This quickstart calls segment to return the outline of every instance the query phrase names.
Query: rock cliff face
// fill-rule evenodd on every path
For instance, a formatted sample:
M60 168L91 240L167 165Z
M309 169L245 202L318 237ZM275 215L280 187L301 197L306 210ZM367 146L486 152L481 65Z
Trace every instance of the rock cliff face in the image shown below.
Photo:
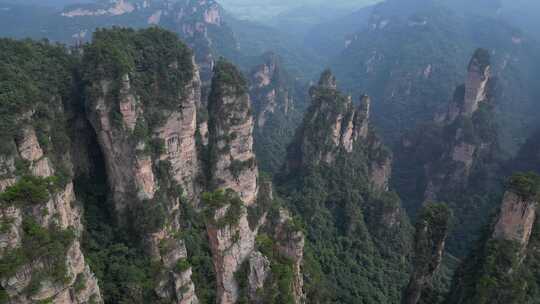
M442 123L447 126L453 125L448 139L451 143L448 147L440 162L450 162L455 164L452 169L437 169L438 164L427 164L428 185L425 194L425 200L436 200L438 192L444 191L445 184L458 187L466 187L473 167L476 161L479 161L496 148L496 143L493 139L494 134L481 134L481 128L489 126L489 122L481 119L486 119L489 112L489 103L493 96L493 83L490 72L490 56L487 50L479 49L474 54L469 65L467 80L464 86L457 88L445 119ZM483 103L484 107L483 112L473 117Z
M214 0L191 0L184 3L180 2L175 4L171 15L172 19L164 21L164 25L171 21L175 27L170 29L178 32L185 41L192 47L195 52L195 58L201 70L201 77L204 83L209 84L212 77L212 72L215 62L216 50L223 55L229 55L237 49L236 41L232 32L223 22L223 11L220 5Z
M536 283L527 281L528 276L538 276L537 269L530 268L537 263L538 226L537 212L540 177L533 173L523 174L519 173L514 175L509 179L507 192L503 196L498 215L481 241L479 246L460 268L455 276L452 291L449 295L448 303L526 303L536 297L534 290ZM494 283L484 284L488 281Z
M235 303L304 302L303 263L304 235L280 200L274 198L271 181L260 179L253 146L254 123L247 83L233 64L221 60L215 67L208 107L201 100L203 90L198 67L191 52L174 33L157 28L138 30L116 28L96 31L92 43L85 46L80 58L70 57L64 49L39 44L23 54L52 54L45 58L23 58L17 67L23 69L25 60L43 65L36 68L48 74L13 73L13 83L24 83L18 77L31 74L31 89L17 90L16 99L0 99L7 107L1 111L0 137L5 144L0 149L0 299L22 304L42 301L71 304L131 301L194 304L202 302ZM0 41L8 52L0 54L2 62L18 58L18 50L31 47L31 42ZM204 14L206 22L220 23L218 15L209 11ZM90 266L105 281L102 295ZM208 115L208 128L201 131L201 110ZM88 254L90 263L86 263L81 248Z
M465 84L457 87L446 111L436 117L432 123L420 125L412 132L404 136L397 150L396 173L393 180L409 209L413 211L418 210L423 203L431 201L443 201L455 206L456 217L463 221L450 237L449 245L453 254L457 254L455 245L462 251L475 239L471 237L469 242L453 242L453 238L465 234L471 235L487 221L486 212L493 207L493 201L487 198L481 199L481 203L475 203L479 209L470 209L466 206L472 196L495 192L498 185L495 180L500 170L497 160L500 154L498 139L499 130L494 120L494 107L499 98L496 92L495 79L491 76L490 53L486 50L478 48L473 55L468 68L468 74ZM469 220L474 221L469 225L464 222ZM467 226L475 228L471 231Z
M248 94L245 81L235 67L229 63L221 62L219 67L214 70L216 74L213 79L209 104L211 144L212 166L211 185L216 188L231 189L238 193L243 202L248 206L252 205L257 198L258 186L258 170L253 149L253 133L254 123L252 115L250 98Z
M264 63L258 66L252 71L250 79L251 79L250 94L253 101L254 111L256 114L256 123L257 127L262 128L266 125L269 119L278 112L286 116L293 106L293 97L286 86L284 77L286 77L283 73L280 60L275 54L269 53L264 56Z
M531 200L527 200L515 193L511 192L507 192L504 196L499 217L495 226L492 237L498 239L513 241L516 241L524 245L527 245L532 232L532 228L536 218L536 209L538 202Z
M191 267L177 272L174 268L179 261L187 259L187 252L183 240L175 237L181 230L182 219L180 214L181 204L197 205L201 189L197 179L201 175L195 140L197 106L200 102L200 77L190 51L171 33L155 29L145 31L135 32L127 30L106 31L96 34L93 43L85 52L86 77L91 80L88 90L87 107L88 117L95 131L105 160L109 185L120 222L133 225L146 244L146 250L153 260L161 262L162 270L156 292L160 297L169 300L173 299L179 303L198 303L191 277ZM132 66L147 65L155 68L141 71L132 69L122 70L112 58L93 57L99 52L102 39L110 39L110 35L124 35L127 43L132 43L134 53L142 52L145 59L134 56ZM168 57L155 57L151 51L146 53L141 49L146 46L135 44L137 40L146 38L164 40L162 47L170 51ZM102 72L108 61L113 61L112 71ZM96 75L94 68L103 73ZM147 58L154 58L155 62L149 62ZM125 54L130 55L126 49Z
M342 95L337 88L337 81L330 71L325 71L317 84L310 89L311 105L306 113L302 124L288 150L287 164L278 180L285 195L294 197L292 203L307 228L307 237L312 243L314 262L324 264L325 274L305 273L306 277L320 276L321 280L332 282L332 290L321 290L315 279L305 283L307 302L346 302L371 297L365 292L350 285L351 281L364 281L368 289L375 291L378 287L363 280L373 271L383 268L404 274L396 284L385 284L388 288L380 291L378 299L371 299L376 302L399 302L401 286L406 283L406 271L403 257L408 257L411 231L407 217L396 195L388 191L388 181L391 170L391 155L378 139L369 126L371 99L364 95L357 105L353 105L352 98ZM358 266L354 257L364 256L373 262L373 268L367 267L361 272L351 271ZM335 240L345 238L353 244L360 242L362 246L335 246ZM390 277L381 277L387 283Z
M255 120L254 138L256 150L261 169L267 172L276 173L282 166L285 159L286 152L286 148L294 136L294 132L301 120L300 108L301 100L304 96L297 92L294 81L288 76L279 57L275 54L271 53L267 53L262 56L262 63L252 70L249 78L250 82L250 86L249 90L253 105L253 109Z
M35 303L40 302L69 303L102 303L97 280L87 264L80 247L80 243L83 227L81 222L82 207L75 195L72 182L73 168L69 151L68 129L64 104L70 97L62 93L62 88L72 80L67 72L70 68L66 63L67 56L64 49L43 44L2 40L0 45L4 51L0 56L2 63L9 62L1 56L7 56L15 65L8 69L0 63L0 69L4 72L12 70L12 74L4 74L6 86L13 80L19 85L9 96L0 98L3 106L2 121L10 124L0 126L3 147L0 158L0 292L2 300L11 303ZM28 99L31 88L47 87L49 91L36 91L33 99ZM33 72L20 62L31 61L40 72ZM24 83L16 77L27 77Z
M271 184L265 184L263 192L258 191L260 186L256 161L253 151L253 136L254 120L252 116L250 99L247 90L247 84L242 75L229 63L221 61L216 66L209 100L210 132L210 189L219 191L212 197L207 197L206 204L210 209L207 227L217 278L217 303L235 303L241 299L249 299L254 302L265 301L259 292L268 284L273 257L258 251L256 241L260 230L266 230L267 214L265 201L272 201ZM303 256L303 234L287 235L280 230L270 235L275 242L281 254L295 261L294 276L295 280L290 287L294 295L295 303L300 303L302 296L302 276L299 271ZM242 267L247 267L247 287L241 287L245 283L240 280L238 273L244 271ZM255 210L263 210L259 216L249 220L249 214ZM280 215L282 226L291 219Z
M4 266L8 267L0 282L12 303L27 303L36 301L47 300L57 303L86 303L91 300L100 302L101 298L97 281L86 263L80 248L79 237L82 232L81 217L81 207L75 197L71 180L64 185L57 185L54 191L48 190L43 186L48 184L50 178L54 178L54 167L43 151L38 141L33 127L25 127L16 145L18 152L8 163L15 159L28 162L29 167L25 168L34 178L23 177L17 174L14 167L4 173L12 178L3 179L3 186L0 190L4 192L0 214L3 229L0 235L0 256ZM65 242L59 252L60 256L52 256L53 252L45 251L43 257L30 250L52 250L52 248L25 248L39 230L59 239L61 234L65 234L66 240L52 240L58 242ZM44 199L39 204L29 207L21 204L33 204L21 198L17 200L10 199L8 193L14 193L25 183L42 183ZM10 264L16 256L25 259L21 264ZM55 271L61 272L60 278L50 274ZM79 280L83 280L81 285L75 285ZM48 232L52 230L60 235Z
M493 122L494 82L490 72L490 56L487 50L479 49L474 54L469 64L467 80L465 84L457 88L446 112L436 117L434 123L422 127L403 138L399 154L403 162L414 163L410 160L416 158L425 171L424 201L433 201L439 199L438 195L466 188L469 183L470 176L479 170L479 164L488 161L498 152L497 133Z
M353 105L351 97L342 96L338 91L335 77L328 70L322 74L317 86L312 87L310 91L312 104L307 113L298 138L301 142L293 149L288 165L290 171L305 166L324 163L329 165L335 162L341 152L351 155L366 148L370 156L369 163L369 176L372 186L380 190L387 190L390 176L392 159L388 151L369 128L369 123L371 100L367 95L361 98L358 106Z

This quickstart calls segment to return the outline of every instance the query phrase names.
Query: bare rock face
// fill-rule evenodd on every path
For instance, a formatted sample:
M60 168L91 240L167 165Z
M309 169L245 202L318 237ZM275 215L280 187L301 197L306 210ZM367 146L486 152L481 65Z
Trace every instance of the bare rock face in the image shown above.
M533 226L536 218L536 210L538 202L533 199L526 199L519 195L511 191L507 191L504 196L499 217L493 231L493 238L512 241L516 241L525 246L528 242L531 235Z
M39 145L35 130L29 126L23 130L20 138L18 142L18 147L21 158L31 163L30 169L35 176L45 177L53 175L54 173L52 168L47 157L44 157L43 151Z
M100 93L99 97L93 100L89 100L87 105L89 120L96 132L99 143L105 157L108 177L109 185L114 197L115 207L118 212L123 212L127 206L126 205L129 201L127 197L132 185L135 184L135 177L140 185L146 184L143 178L150 179L154 178L148 178L148 168L143 168L144 160L141 160L139 166L136 165L138 161L131 143L129 133L124 131L122 126L115 127L110 114L113 110L113 104L107 101L105 97L112 91L112 81L108 80L102 80L98 83L93 84ZM150 198L154 195L150 193L142 193ZM148 185L147 190L152 189L154 185ZM137 167L139 168L138 173L134 174ZM134 168L131 170L126 168Z
M473 115L479 108L482 103L486 103L490 101L492 92L490 92L493 80L491 69L490 56L489 51L482 49L477 49L473 55L469 64L465 84L456 88L453 98L449 105L447 114L441 117L441 120L447 123L451 123L459 117L471 118Z
M0 155L0 192L2 192L9 186L13 185L16 181L15 177L12 172L15 172L15 161L14 157L10 156L8 156Z
M173 274L174 280L174 291L176 295L176 299L178 304L198 304L199 302L195 292L195 285L191 279L192 275L192 271L191 268L179 274L175 273Z
M295 295L295 299L298 304L303 296L300 268L303 260L303 252L304 238L301 232L289 230L290 216L283 210L276 221L268 222L266 210L256 217L247 213L254 210L265 210L268 206L263 202L271 202L273 198L271 182L260 182L253 147L253 133L254 127L246 81L235 67L229 63L220 60L216 67L209 100L210 146L210 190L216 191L204 200L210 216L207 220L207 228L217 280L217 301L222 304L235 303L240 300L247 300L251 303L263 303L261 289L270 284L272 256L263 254L256 246L256 237L263 233L270 238L279 254L294 262L295 280L290 288ZM238 274L245 271L245 282L239 282Z
M255 303L261 303L262 301L259 295L262 290L263 290L265 281L267 280L271 270L270 267L271 262L264 255L257 251L254 251L249 258L249 274L248 278L249 294L249 298Z
M181 185L190 199L195 199L200 191L196 178L200 173L199 170L200 164L196 144L195 137L197 129L197 107L201 101L201 83L198 68L193 61L194 75L192 80L185 88L187 94L181 105L181 111L170 115L163 127L159 128L158 132L160 138L164 140L166 153L161 159L170 162L173 176L175 181ZM204 133L200 129L199 133Z
M154 290L158 296L164 299L171 299L174 303L187 304L198 304L199 300L196 295L195 290L195 286L192 280L192 267L178 269L177 264L182 261L186 261L188 257L187 250L183 241L170 236L166 232L162 232L154 234L154 239L155 245L150 247L157 249L160 246L160 250L153 253L152 256L154 259L159 261L164 265L165 269L160 273L158 283Z
M302 114L300 107L302 103L297 101L305 99L305 90L298 90L298 83L288 72L280 57L273 53L269 52L261 55L261 63L251 70L249 77L249 89L255 121L254 139L256 152L260 168L266 172L277 173L281 168L287 153L287 145L294 139L294 132L301 122Z
M119 105L124 125L128 130L133 131L136 125L138 117L137 108L137 101L131 89L130 79L128 74L125 74L122 79L122 86L120 90L120 101Z
M87 264L80 248L79 237L82 232L81 215L81 206L77 203L71 179L65 184L56 186L57 190L44 189L47 193L47 198L38 204L24 201L2 202L0 209L0 258L5 258L13 254L32 256L31 249L25 247L24 240L29 237L27 229L28 225L35 225L33 229L38 229L45 233L53 233L50 231L72 231L72 235L65 244L60 256L48 256L46 251L42 256L35 256L24 264L13 264L8 274L0 274L0 283L9 298L9 303L33 303L46 300L55 303L75 304L91 302L98 303L102 302L97 280ZM38 142L34 128L27 125L22 131L17 141L17 155L9 157L2 157L3 163L3 175L11 177L4 181L3 191L20 181L21 177L16 175L12 159L17 158L27 161L28 166L27 170L37 179L52 178L55 171L53 165ZM64 267L64 279L59 280L45 274L51 266L56 267ZM36 180L27 180L26 183L40 183ZM30 204L30 209L24 204Z

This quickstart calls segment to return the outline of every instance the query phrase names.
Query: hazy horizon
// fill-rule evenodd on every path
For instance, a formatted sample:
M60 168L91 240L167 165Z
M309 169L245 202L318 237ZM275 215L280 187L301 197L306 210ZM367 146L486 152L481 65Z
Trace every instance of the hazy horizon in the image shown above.
M300 0L296 1L282 0L217 0L225 9L237 17L244 19L254 20L269 19L292 9L304 6L309 6L311 7L319 5L325 7L330 6L337 8L349 9L354 10L375 3L383 1L381 0L336 0L331 3L323 0ZM69 5L82 3L96 2L100 0L0 0L0 2L5 2L21 4L26 4L50 6L60 8Z

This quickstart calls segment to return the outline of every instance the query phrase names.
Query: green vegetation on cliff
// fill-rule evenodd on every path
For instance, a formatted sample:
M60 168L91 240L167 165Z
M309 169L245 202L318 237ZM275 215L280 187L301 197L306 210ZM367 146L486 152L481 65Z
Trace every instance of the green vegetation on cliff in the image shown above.
M136 30L116 27L111 29L101 29L95 32L92 43L85 46L82 67L84 81L90 84L86 92L88 98L95 100L101 96L105 87L109 88L108 96L104 96L112 107L111 117L113 122L121 123L120 104L120 95L134 93L141 99L135 101L135 108L140 101L144 107L144 119L137 122L136 135L145 137L150 135L149 131L163 123L163 111L178 109L179 99L187 96L186 86L193 78L194 69L191 50L174 33L158 28L152 28L141 30ZM125 80L129 81L130 90L134 91L123 92Z
M70 97L71 91L72 70L75 62L74 58L68 55L64 47L51 44L45 41L37 42L28 40L18 41L7 39L0 39L0 139L3 143L0 148L0 154L10 154L14 150L13 139L21 131L21 127L25 124L30 123L39 128L42 135L49 134L39 138L47 138L51 136L56 149L62 149L66 144L59 139L67 137L62 133L63 126L55 128L57 122L60 126L65 119L59 115L58 108L62 108L64 103Z
M370 188L370 165L379 160L370 158L379 147L370 145L373 135L354 143L353 152L349 153L342 147L336 147L331 138L335 120L347 114L347 98L333 88L331 77L323 75L320 84L310 90L313 100L295 140L289 148L289 167L293 170L278 178L279 192L287 199L291 208L299 217L306 230L305 285L308 301L316 303L356 303L360 299L367 303L398 303L401 296L401 288L407 283L412 229L396 195L390 192L380 192ZM324 157L328 151L334 153L329 163Z
M32 280L30 294L35 293L39 290L41 282L46 279L50 279L54 282L64 282L69 279L67 269L65 258L68 249L70 248L75 237L75 232L69 229L65 230L53 224L50 228L44 228L37 223L30 217L26 217L22 223L22 247L6 251L0 261L0 272L3 278L8 278L14 276L20 271L22 266L34 263L44 262L44 266L32 274Z
M495 221L486 226L475 248L456 273L452 290L448 297L447 304L485 304L490 303L501 304L536 303L538 295L540 271L538 267L539 255L536 248L540 243L540 236L539 219L534 209L535 217L530 237L523 243L517 239L499 238L494 231ZM530 203L536 209L535 199L540 193L540 176L533 173L516 173L509 178L507 185L508 190L520 195L519 205L525 209ZM496 225L505 225L507 229L512 229L511 224L517 225L521 223L500 223ZM518 230L517 234L526 234L524 230ZM501 212L512 212L501 208Z
M527 173L517 173L511 176L508 181L508 188L516 193L522 197L526 199L539 199L538 195L540 194L540 177L537 173L529 172Z
M451 211L445 203L426 203L422 208L418 216L414 241L414 246L413 271L407 287L404 291L401 303L406 304L428 303L433 304L438 303L444 299L445 290L440 290L442 286L435 286L433 277L439 275L443 257L446 239L450 228Z

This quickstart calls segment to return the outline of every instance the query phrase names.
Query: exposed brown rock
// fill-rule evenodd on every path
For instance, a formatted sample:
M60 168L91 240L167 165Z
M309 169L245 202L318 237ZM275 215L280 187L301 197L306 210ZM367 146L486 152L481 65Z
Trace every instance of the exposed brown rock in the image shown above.
M467 80L465 86L465 95L462 114L466 116L471 116L478 108L480 103L487 100L488 96L487 87L488 89L488 83L491 77L491 67L488 62L483 62L487 59L481 57L487 57L489 62L489 54L485 54L486 50L477 50L469 65Z
M536 210L538 202L534 200L527 200L511 191L507 191L504 196L499 217L493 231L493 238L512 241L516 241L524 245L528 243L536 217Z
M260 294L264 287L264 284L268 277L270 273L270 261L263 255L259 251L254 251L249 258L249 273L248 280L249 294L249 298L255 303L261 303Z

